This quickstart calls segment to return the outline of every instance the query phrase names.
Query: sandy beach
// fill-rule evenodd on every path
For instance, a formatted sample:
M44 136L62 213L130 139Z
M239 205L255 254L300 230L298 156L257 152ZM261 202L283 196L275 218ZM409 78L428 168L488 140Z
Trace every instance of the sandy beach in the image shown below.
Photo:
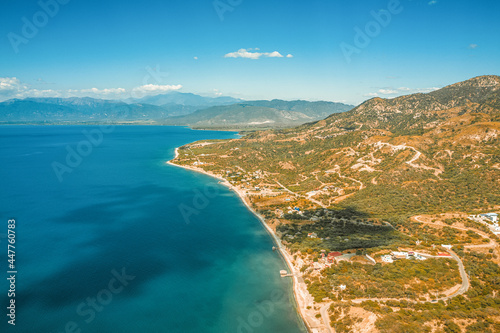
M314 309L313 299L308 292L307 287L301 276L300 269L294 262L293 258L286 248L282 245L281 241L277 236L274 230L268 225L263 217L250 206L247 196L245 191L233 185L227 180L221 177L208 172L199 167L180 165L176 164L168 160L167 164L197 172L219 179L222 185L224 185L235 192L246 206L261 222L272 237L281 255L285 260L290 271L289 273L293 275L293 289L298 311L308 331L314 333L329 333L333 331L324 324L322 320L315 317L320 308ZM178 147L175 150L175 159L179 156Z

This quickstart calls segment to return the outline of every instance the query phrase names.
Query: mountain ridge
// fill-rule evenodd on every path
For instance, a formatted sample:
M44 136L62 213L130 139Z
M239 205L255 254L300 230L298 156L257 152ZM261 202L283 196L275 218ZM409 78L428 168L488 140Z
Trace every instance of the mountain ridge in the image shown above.
M7 123L34 123L39 122L44 124L69 122L74 123L125 122L132 122L212 128L222 128L289 127L320 119L332 113L346 111L352 107L341 103L273 100L269 101L246 101L240 104L219 105L206 108L201 106L174 104L157 105L142 103L127 103L123 101L96 99L90 97L72 98L38 98L12 99L0 103L0 122ZM195 94L174 94L183 98L187 95L191 98ZM208 98L211 104L220 100L216 98ZM207 101L204 97L199 96L201 101Z
M169 93L143 97L138 99L127 99L126 101L134 104L141 103L149 104L159 106L174 104L201 108L204 108L217 105L225 105L243 102L243 99L235 98L228 96L206 97L190 93L184 93L175 91Z
M292 101L277 100L265 101L259 100L223 106L217 106L200 110L186 116L169 118L165 120L165 124L176 125L186 125L196 128L244 128L267 127L287 127L294 126L324 118L326 116L333 113L344 112L351 109L354 106L341 103L329 102L309 102L300 100Z

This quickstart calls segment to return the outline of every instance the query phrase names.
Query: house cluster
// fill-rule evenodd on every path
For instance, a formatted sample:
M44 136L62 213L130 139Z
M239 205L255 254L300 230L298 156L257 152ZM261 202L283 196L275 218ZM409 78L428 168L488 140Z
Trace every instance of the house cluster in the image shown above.
M393 251L390 255L386 255L382 256L382 261L388 263L392 263L396 260L401 259L411 259L422 260L426 260L426 258L419 254L413 251L403 252Z
M344 189L333 186L329 186L327 185L322 188L315 190L307 192L306 195L308 197L312 197L316 195L323 194L327 194L330 192L336 192L340 195L341 195L341 191Z
M493 224L498 224L498 214L496 213L482 213L484 214L474 215L470 215L469 218L474 219L480 219L484 221L489 222Z
M330 185L331 186L325 186L323 189L323 191L327 192L331 191L332 192L336 192L340 195L344 194L344 190L342 188Z
M498 215L497 213L482 213L484 214L475 215L471 215L470 214L469 219L479 222L481 222L488 225L492 232L497 235L500 235L500 228L499 224Z
M313 191L307 192L306 195L307 197L311 197L317 195L317 194L321 194L323 193L322 191L314 190Z
M293 208L289 206L288 209L287 213L290 214L294 213L298 213L299 215L303 215L303 212L299 209L301 208L295 207L293 207Z
M483 214L480 214L479 216L485 219L490 221L490 222L494 224L498 224L498 214L496 213L487 213Z

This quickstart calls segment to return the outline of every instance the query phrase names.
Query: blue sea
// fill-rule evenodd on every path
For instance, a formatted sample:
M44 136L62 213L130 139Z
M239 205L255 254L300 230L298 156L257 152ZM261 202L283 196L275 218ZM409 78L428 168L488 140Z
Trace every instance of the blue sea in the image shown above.
M213 178L166 164L174 156L174 148L201 139L224 139L237 137L235 132L198 131L177 127L145 126L0 126L0 275L1 332L103 332L107 333L166 332L218 332L252 333L263 332L306 332L295 308L290 278L279 277L279 270L287 268L278 253L272 251L272 239L256 217L247 209L236 195ZM15 297L7 296L10 288L7 250L7 228L9 219L15 219ZM8 324L9 306L11 299L15 299L15 326Z

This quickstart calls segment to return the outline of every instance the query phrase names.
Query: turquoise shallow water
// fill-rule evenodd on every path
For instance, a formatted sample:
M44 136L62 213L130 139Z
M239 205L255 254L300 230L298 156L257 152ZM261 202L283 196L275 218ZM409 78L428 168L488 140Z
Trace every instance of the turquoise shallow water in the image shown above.
M2 309L6 309L8 302L6 234L7 219L16 218L16 327L7 324L6 310L1 312L0 332L242 332L306 332L295 312L290 280L280 278L278 272L286 266L277 253L272 251L272 240L255 216L249 212L235 194L210 177L165 164L173 156L175 147L197 140L235 137L235 133L191 130L175 127L121 126L96 136L92 145L82 131L97 131L100 127L62 126L0 126L0 219L0 263L2 278L0 284L0 300ZM57 175L53 168L54 161L72 170ZM69 151L77 151L79 145L83 158L66 160ZM192 213L187 219L180 208Z

